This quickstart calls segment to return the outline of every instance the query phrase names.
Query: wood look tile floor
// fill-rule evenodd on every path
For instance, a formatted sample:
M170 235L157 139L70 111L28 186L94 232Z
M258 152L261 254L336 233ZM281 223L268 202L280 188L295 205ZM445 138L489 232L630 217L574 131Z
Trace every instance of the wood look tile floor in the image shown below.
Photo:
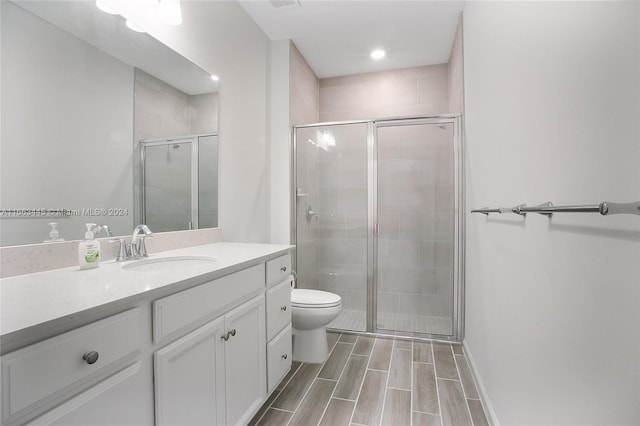
M378 338L345 334L327 333L330 355L325 364L309 364L294 362L291 370L275 391L249 424L253 426L281 425L364 426L420 426L425 425L484 426L488 424L461 345Z

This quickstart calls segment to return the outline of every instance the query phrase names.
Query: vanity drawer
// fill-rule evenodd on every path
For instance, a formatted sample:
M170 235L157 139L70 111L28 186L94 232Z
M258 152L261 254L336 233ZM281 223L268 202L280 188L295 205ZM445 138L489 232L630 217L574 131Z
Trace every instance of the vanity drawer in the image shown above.
M266 291L266 305L267 313L266 317L267 323L267 341L270 340L291 321L291 283L289 278L274 287Z
M290 252L286 254L275 259L271 260L266 263L266 281L268 286L276 284L280 282L286 278L291 274L291 259Z
M275 338L267 344L267 371L268 393L271 393L275 387L279 384L283 377L288 373L291 368L292 362L292 329L290 324Z
M69 396L72 389L76 390L82 387L81 380L87 384L101 372L105 373L112 370L108 366L117 367L116 362L141 349L141 343L145 340L141 328L140 308L136 308L93 323L43 341L8 354L2 357L2 403L3 423L23 414L26 408L32 409ZM91 358L96 355L91 352L97 353L97 361Z
M259 294L264 291L264 280L265 268L263 263L249 268L155 301L153 303L153 339L156 344L164 339L181 336L239 304L241 302Z

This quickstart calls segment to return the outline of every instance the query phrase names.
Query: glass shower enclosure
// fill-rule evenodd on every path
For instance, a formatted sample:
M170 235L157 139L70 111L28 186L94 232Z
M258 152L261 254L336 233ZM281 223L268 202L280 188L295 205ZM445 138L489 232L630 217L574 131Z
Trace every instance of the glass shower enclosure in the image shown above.
M341 295L343 303L341 315L328 326L337 330L420 337L461 342L463 331L463 186L460 125L459 115L442 115L430 117L312 124L294 127L293 232L298 287L325 290Z
M218 220L218 187L217 183L218 153L218 134L201 134L165 139L139 141L139 195L137 201L139 219L138 223L146 223L153 232L172 231L216 227Z

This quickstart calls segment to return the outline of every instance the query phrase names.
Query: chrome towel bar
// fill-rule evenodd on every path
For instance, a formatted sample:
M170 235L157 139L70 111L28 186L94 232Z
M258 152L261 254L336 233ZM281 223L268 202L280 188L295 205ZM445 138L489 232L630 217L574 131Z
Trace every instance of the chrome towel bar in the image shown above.
M515 213L523 216L529 213L537 213L551 217L553 213L565 212L574 213L599 213L602 215L627 214L640 215L640 201L627 203L622 203L602 202L596 205L559 206L555 206L550 201L539 205L530 207L525 204L518 205L512 208L490 208L486 207L484 208L471 210L471 213L481 213L487 215L491 213Z

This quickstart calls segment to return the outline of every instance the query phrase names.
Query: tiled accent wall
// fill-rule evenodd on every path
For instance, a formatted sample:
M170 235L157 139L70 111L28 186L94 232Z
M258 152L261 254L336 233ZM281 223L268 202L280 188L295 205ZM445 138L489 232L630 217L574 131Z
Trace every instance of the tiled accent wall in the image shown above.
M296 214L297 226L297 259L298 287L317 289L319 285L318 246L318 227L317 218L306 220L306 209L310 206L317 211L319 200L319 154L317 149L308 143L308 139L314 136L306 130L301 130L298 136L298 147L297 158L298 164L297 187L309 196L298 197ZM318 109L319 95L318 78L293 43L291 41L289 50L290 68L290 125L307 124L318 122Z
M79 241L66 241L68 242L38 244L0 248L0 277L2 278L62 268L71 267L78 264L77 254ZM222 230L217 228L158 233L145 242L149 253L153 253L218 242L222 241ZM110 238L101 238L102 261L114 260L118 252L119 244L115 243L109 243Z
M462 40L463 22L461 17L458 25L448 65L449 95L449 112L454 113L464 113L464 93L463 70L463 44Z
M315 123L319 121L319 80L304 58L300 53L295 45L291 41L290 46L290 119L292 125L307 124Z
M365 119L445 113L449 111L448 80L448 64L442 64L403 69L320 79L320 120L324 122Z
M378 313L401 313L410 315L453 316L453 274L454 209L453 200L453 126L449 124L444 126L434 125L424 125L380 128L378 132L378 218L379 228L378 251Z

